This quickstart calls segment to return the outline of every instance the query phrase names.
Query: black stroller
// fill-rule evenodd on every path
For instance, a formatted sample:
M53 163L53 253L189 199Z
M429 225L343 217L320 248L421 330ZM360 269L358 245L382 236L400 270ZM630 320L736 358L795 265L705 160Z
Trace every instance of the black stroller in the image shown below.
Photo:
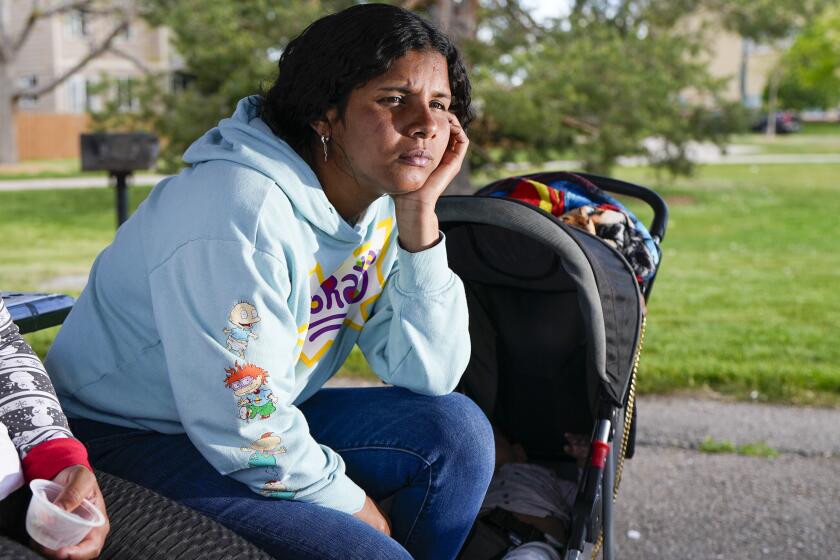
M529 461L562 471L571 463L564 449L564 433L591 434L589 457L579 478L564 551L566 560L578 559L591 550L593 559L602 548L604 559L613 559L612 512L624 461L634 454L635 380L645 329L646 301L650 296L659 262L659 244L666 231L668 212L663 198L644 187L594 175L551 172L506 179L491 184L472 196L450 196L439 199L437 213L447 241L450 268L464 281L469 307L473 356L459 388L479 404L493 423L523 445ZM584 184L593 196L603 196L606 191L642 200L654 210L649 239L657 254L651 273L643 278L618 250L594 234L569 225L547 210L500 194L509 191L513 182L529 180L547 184L565 177ZM494 528L506 533L512 545L499 552L475 544L481 516L460 556L462 560L501 558L513 545L533 538L510 526Z

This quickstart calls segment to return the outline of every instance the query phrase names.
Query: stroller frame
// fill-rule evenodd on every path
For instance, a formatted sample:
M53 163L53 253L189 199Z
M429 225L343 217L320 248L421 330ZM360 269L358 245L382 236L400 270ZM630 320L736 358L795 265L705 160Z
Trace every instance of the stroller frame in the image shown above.
M646 316L639 311L640 319L631 333L623 333L620 340L628 349L632 345L632 355L619 356L612 366L622 372L617 375L601 375L597 404L592 411L594 417L589 457L581 479L571 516L570 532L565 555L565 560L579 560L591 547L593 559L601 552L604 559L612 560L614 556L613 523L612 505L617 496L624 460L633 456L635 444L635 381L644 335ZM613 272L622 267L633 276L630 266L620 253L596 237L565 224L555 216L522 201L486 196L509 178L493 183L477 192L475 196L447 196L440 199L436 209L442 230L446 232L459 225L494 226L506 228L521 234L530 234L527 213L533 212L550 221L534 220L540 237L569 247L570 256L562 263L571 276L590 286L604 286L595 281L595 269L613 266ZM663 199L651 189L615 179L577 172L602 190L644 201L653 211L653 219L648 229L657 246L664 238L668 220L668 208ZM558 171L526 175L519 178L547 183L557 177ZM639 289L633 278L634 291L648 302L656 274ZM581 302L584 316L589 305L597 305L600 301ZM618 340L607 331L605 346ZM575 251L587 255L583 260L574 255ZM605 257L604 248L618 259ZM450 266L458 273L450 256ZM518 210L514 205L528 208Z

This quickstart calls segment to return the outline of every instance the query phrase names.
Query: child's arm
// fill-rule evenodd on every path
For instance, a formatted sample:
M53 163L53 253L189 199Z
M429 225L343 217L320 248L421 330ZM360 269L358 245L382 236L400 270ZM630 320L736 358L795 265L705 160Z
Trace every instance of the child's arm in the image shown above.
M86 450L82 444L72 436L50 380L39 358L23 339L4 304L0 298L0 423L5 425L22 461L26 481L36 478L50 479L67 467L74 465L82 465L90 469Z

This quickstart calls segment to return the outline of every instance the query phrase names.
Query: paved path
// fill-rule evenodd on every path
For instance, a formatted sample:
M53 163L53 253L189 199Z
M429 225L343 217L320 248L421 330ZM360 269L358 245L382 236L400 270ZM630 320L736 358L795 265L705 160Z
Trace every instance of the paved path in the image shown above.
M616 558L620 560L667 560L840 559L840 410L662 397L640 397L637 455L626 463L615 514ZM707 436L740 444L764 442L781 453L774 459L727 454L710 454L697 451L698 446ZM340 379L329 382L333 386L356 386L354 380Z
M779 559L840 559L840 410L672 398L640 398L638 444L636 456L626 464L616 511L617 558L624 560L679 559ZM706 436L739 444L765 442L782 454L777 459L702 453L695 449ZM637 532L637 539L628 538L629 531Z
M717 165L736 164L751 164L755 165L772 164L840 164L840 154L768 154L752 153L748 150L739 150L737 145L728 154L721 154L717 147L706 145L696 145L691 152L690 157L696 164L713 164ZM6 180L0 177L0 191L37 190L50 189L102 188L110 185L109 178L103 174L101 177L82 177L43 179ZM576 169L580 167L580 162L572 160L561 160L543 163L543 168L568 169ZM166 176L165 175L144 174L133 177L133 185L154 185ZM618 165L631 167L649 164L646 158L625 157L618 160ZM514 173L517 169L532 168L532 164L510 164L504 167Z
M93 177L89 176L81 177L14 180L4 180L0 177L0 191L36 190L57 189L103 188L111 185L111 179L104 175ZM130 179L130 185L154 185L166 176L164 175L145 174L135 176Z

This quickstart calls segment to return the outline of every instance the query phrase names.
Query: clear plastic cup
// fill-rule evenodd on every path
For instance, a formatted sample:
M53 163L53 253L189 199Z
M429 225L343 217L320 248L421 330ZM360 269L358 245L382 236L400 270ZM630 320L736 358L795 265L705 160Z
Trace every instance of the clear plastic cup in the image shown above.
M103 515L91 501L85 500L71 513L54 504L63 488L60 484L51 481L40 479L35 479L30 482L32 496L26 518L26 530L33 539L48 549L56 550L62 547L78 544L91 529L104 525L105 520Z

